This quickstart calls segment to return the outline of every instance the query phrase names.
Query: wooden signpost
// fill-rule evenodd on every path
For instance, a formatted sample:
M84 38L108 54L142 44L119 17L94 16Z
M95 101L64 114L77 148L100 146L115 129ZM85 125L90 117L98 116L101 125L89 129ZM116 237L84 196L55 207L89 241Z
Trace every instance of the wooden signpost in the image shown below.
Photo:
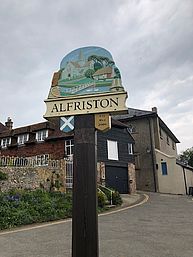
M73 193L73 205L72 228L72 257L98 257L98 226L97 203L96 164L96 131L94 125L94 114L88 115L81 115L75 117L75 124L74 139L75 143L74 156L74 160Z
M61 63L59 71L54 73L51 88L48 97L45 101L47 108L44 118L60 117L60 129L66 133L74 130L73 187L73 202L72 225L72 257L99 257L98 236L97 192L97 150L96 129L104 132L111 128L111 121L110 114L120 112L127 111L125 104L127 94L122 85L120 72L116 66L111 55L106 49L98 47L85 47L74 50L64 57Z

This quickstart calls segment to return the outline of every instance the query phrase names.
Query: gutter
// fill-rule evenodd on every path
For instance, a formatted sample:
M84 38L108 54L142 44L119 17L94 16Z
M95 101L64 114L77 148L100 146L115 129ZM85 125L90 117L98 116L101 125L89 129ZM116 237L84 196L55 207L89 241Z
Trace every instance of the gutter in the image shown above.
M186 178L185 169L186 168L182 167L183 169L184 183L185 185L186 195L188 195L187 184Z
M153 173L154 185L154 189L156 193L157 191L157 187L156 174L155 176L156 171L156 167L154 152L152 136L152 131L151 122L149 118L148 117L149 127L150 136L151 150L151 155L153 167Z

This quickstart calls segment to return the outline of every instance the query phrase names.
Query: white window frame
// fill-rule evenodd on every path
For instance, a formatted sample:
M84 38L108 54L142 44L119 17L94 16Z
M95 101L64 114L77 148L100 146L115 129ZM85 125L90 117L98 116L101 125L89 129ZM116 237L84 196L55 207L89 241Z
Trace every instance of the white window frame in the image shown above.
M132 143L128 143L128 151L129 155L132 155L133 153L133 144Z
M68 158L72 158L73 156L74 141L74 139L68 139L66 140L65 141L65 151L66 155Z
M73 162L72 160L68 160L66 163L66 188L70 188L70 190L73 186Z
M3 148L7 148L7 146L11 144L11 137L6 137L8 138L2 138L1 141L1 147Z
M18 135L17 141L18 145L22 145L26 143L24 142L27 142L29 139L29 134L25 133L25 134Z
M111 140L107 140L107 147L108 159L111 160L119 160L118 151L118 142L116 141Z
M48 130L46 129L42 130L40 130L36 132L36 138L37 142L43 142L45 139L46 138L48 137Z

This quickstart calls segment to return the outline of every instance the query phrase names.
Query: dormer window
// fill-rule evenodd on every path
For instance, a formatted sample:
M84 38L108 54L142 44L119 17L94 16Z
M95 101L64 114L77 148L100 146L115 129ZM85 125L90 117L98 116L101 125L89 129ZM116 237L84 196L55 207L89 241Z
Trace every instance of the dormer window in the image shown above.
M48 130L39 130L41 131L37 131L36 134L36 140L39 142L41 142L45 140L46 137L47 139L48 135Z
M27 142L29 139L29 134L21 134L20 136L19 134L17 141L18 145L22 145L26 143L24 142Z
M6 148L7 146L11 144L11 137L9 137L1 139L1 146L2 148Z

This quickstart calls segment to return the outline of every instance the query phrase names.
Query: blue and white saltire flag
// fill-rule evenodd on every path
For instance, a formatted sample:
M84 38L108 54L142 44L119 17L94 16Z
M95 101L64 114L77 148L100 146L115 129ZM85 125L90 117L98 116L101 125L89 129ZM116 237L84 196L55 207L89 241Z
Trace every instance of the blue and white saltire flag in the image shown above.
M74 116L68 116L64 117L61 117L60 120L60 130L66 133L70 132L74 130Z

